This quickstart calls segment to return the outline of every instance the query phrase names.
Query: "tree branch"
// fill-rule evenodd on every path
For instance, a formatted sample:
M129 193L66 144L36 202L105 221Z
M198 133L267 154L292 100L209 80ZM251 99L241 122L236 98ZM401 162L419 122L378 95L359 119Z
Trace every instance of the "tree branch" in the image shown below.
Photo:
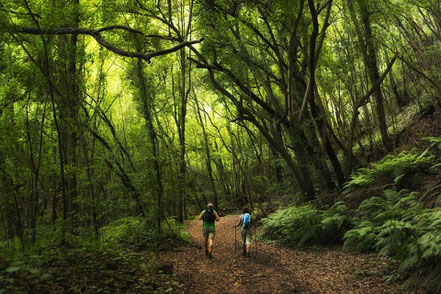
M385 78L391 69L393 65L398 57L400 52L398 50L388 65L382 76L380 76L380 77L372 87L367 94L357 101L357 102L355 106L355 110L356 112L358 108L362 106L366 103L368 99L382 83Z
M368 102L369 98L375 91L379 87L380 87L383 81L391 69L393 65L401 52L397 51L382 75L375 83L365 96L364 96L357 101L354 106L354 112L353 110L350 126L350 134L348 140L348 145L346 149L346 168L348 173L350 173L352 169L352 150L354 134L356 126L358 114L358 109L362 106Z
M103 39L101 32L117 29L125 30L133 33L142 34L142 32L123 26L116 25L94 30L96 29L68 27L63 27L42 29L29 27L22 27L14 26L13 29L18 33L36 35L53 35L76 34L92 36L98 43L107 49L119 55L127 57L142 59L148 62L153 58L171 53L179 50L187 46L202 42L204 38L198 39L200 40L186 41L182 42L173 47L166 49L155 51L148 54L145 54L137 52L127 51L116 46Z
M109 26L101 28L95 31L100 32L101 32L118 29L123 30L137 34L145 35L140 31L136 30L126 26L118 25L111 25L113 26Z

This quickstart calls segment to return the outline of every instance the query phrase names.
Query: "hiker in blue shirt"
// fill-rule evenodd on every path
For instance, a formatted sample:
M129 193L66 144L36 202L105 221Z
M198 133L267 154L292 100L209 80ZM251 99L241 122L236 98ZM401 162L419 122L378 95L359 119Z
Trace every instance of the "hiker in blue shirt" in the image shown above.
M239 219L237 223L235 223L234 227L240 226L240 231L242 239L243 246L243 250L242 255L248 258L250 257L250 250L252 233L251 226L251 219L250 212L248 206L244 206L242 209L242 214Z

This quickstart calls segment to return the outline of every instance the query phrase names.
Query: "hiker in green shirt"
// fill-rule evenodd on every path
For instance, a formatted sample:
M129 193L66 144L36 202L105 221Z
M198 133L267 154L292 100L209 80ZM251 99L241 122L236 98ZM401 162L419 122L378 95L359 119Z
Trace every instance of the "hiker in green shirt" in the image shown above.
M212 251L214 243L215 231L215 221L219 221L220 220L219 216L216 211L215 211L212 203L208 203L206 210L202 211L199 217L199 220L203 220L203 230L202 230L205 240L205 252L206 256L210 259L212 258Z

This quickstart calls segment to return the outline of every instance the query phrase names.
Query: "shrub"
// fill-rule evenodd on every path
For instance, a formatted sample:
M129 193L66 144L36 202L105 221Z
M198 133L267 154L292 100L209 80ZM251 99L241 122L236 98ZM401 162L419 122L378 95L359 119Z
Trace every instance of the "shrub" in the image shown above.
M261 237L265 239L272 240L284 245L295 246L302 246L306 244L312 244L317 243L323 245L341 242L343 235L352 225L352 221L347 208L343 202L338 202L333 207L326 211L322 211L315 208L310 204L297 207L293 206L285 209L278 210L267 218L263 220L263 232Z
M113 222L102 228L102 237L99 241L66 234L64 242L41 242L25 252L14 251L14 255L3 254L6 258L0 258L0 293L84 293L92 291L94 293L166 293L172 290L173 284L170 274L159 271L154 265L154 251L168 245L167 249L183 242L173 223L169 221L170 227L164 226L163 234L158 235L153 224L143 218L127 217ZM57 240L57 234L49 235L50 240Z
M281 244L292 246L298 246L304 244L309 239L317 235L321 221L320 212L310 204L298 207L294 206L285 209L281 209L272 214L267 218L263 220L263 229L262 238L273 240Z
M345 241L343 246L348 247L355 246L358 252L375 251L377 250L382 251L385 244L381 243L381 238L387 236L393 236L391 240L397 240L399 243L401 234L407 232L397 232L410 228L399 221L406 222L414 217L419 213L418 206L416 200L418 194L414 192L410 193L406 190L397 191L391 190L386 190L381 197L372 197L363 201L355 214L359 224L354 228L346 233L344 237Z
M349 229L353 228L354 224L353 220L352 213L342 201L335 203L330 209L323 212L321 216L322 217L321 226L321 244L328 244L341 243L344 235Z
M372 163L370 168L361 168L351 176L351 180L346 183L344 187L344 193L349 193L358 188L365 188L375 183L389 183L393 182L397 183L404 178L405 175L410 172L419 172L426 169L433 161L434 157L432 156L419 158L419 153L415 149L408 152L403 152L396 156L389 155L385 157L378 163Z
M356 212L358 224L355 228L345 233L344 247L354 247L359 251L376 251L382 256L392 257L400 262L399 273L412 273L425 279L428 286L441 289L441 210L437 209L433 210L425 209L416 201L418 194L414 192L410 193L406 190L399 191L387 190L382 197L373 197L364 201Z
M441 149L441 137L424 137L426 138L423 138L431 143L436 143L436 146L439 148L437 149Z
M184 230L172 219L167 220L162 227L162 233L158 234L155 224L147 221L143 218L129 217L115 221L103 228L104 241L119 244L136 251L163 249L167 249L183 243L188 242L191 238L189 234Z
M109 224L102 229L103 238L105 242L121 241L131 236L138 235L143 231L144 223L140 218L132 217L127 217L125 218L119 219Z

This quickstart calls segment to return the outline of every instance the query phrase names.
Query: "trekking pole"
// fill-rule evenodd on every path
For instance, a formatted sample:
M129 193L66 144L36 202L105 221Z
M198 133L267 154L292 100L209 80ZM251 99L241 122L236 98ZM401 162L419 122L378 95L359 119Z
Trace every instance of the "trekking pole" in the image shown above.
M234 226L234 237L235 235L234 244L234 258L236 258L236 226Z
M258 251L257 236L257 229L256 225L254 229L255 233L255 239L254 237L255 241L256 252L256 256L257 258Z

